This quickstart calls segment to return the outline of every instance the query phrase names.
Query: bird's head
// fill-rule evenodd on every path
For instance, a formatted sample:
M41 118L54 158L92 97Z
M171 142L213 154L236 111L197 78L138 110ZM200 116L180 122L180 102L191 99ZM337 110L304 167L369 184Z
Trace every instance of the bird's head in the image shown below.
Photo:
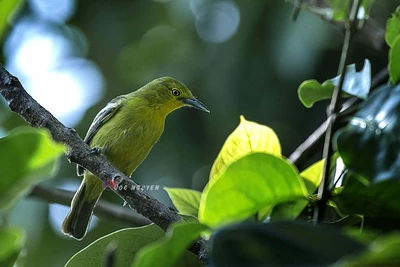
M186 106L195 108L209 113L210 112L208 108L196 98L195 98L190 90L181 82L174 78L170 77L163 77L154 80L147 84L141 89L142 93L151 104L157 109L163 110L168 114L174 110Z

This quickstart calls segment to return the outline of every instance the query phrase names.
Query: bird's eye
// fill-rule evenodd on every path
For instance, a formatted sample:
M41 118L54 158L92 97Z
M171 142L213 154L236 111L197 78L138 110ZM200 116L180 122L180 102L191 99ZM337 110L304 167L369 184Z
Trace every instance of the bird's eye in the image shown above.
M174 89L173 88L172 93L174 96L179 96L180 94L180 92L178 90Z

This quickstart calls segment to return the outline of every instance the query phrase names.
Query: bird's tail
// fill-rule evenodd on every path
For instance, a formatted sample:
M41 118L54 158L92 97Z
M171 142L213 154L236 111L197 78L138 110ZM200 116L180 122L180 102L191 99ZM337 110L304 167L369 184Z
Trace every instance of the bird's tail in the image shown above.
M101 181L97 178L90 174L89 175L85 174L85 177L82 182L80 186L74 196L71 203L71 208L69 212L63 222L61 228L62 232L67 235L79 240L83 239L87 231L92 215L95 206L102 193L103 189Z

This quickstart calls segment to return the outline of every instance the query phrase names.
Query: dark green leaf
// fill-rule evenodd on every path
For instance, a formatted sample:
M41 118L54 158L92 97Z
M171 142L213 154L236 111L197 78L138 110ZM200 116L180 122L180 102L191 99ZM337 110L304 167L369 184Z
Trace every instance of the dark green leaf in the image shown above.
M185 215L189 215L197 218L198 214L199 205L200 205L201 192L200 192L193 190L181 188L172 188L164 187L164 188L167 192L174 205L180 214Z
M391 18L387 20L385 37L386 43L387 43L389 47L393 47L395 40L400 34L400 6L396 9L395 13L393 13Z
M346 167L373 182L377 182L392 179L400 180L400 138L400 122L399 118L400 112L400 84L396 87L388 85L384 85L374 92L351 120L348 126L338 131L335 137L335 143L338 151Z
M219 230L214 233L209 241L211 245L210 258L212 266L321 266L333 263L342 257L351 253L358 251L365 247L340 232L338 229L320 225L316 226L311 225L294 221L290 222L281 221L264 224L251 224L249 223L229 226Z
M23 230L18 228L0 228L0 266L5 267L12 267L17 259L25 243L25 234Z
M104 267L105 261L105 255L106 249L110 242L115 242L117 247L115 257L116 262L115 266L130 266L137 252L143 247L163 237L165 232L157 226L153 224L143 227L123 229L102 237L97 240L76 254L67 262L66 267L79 267L83 266L88 267Z
M364 63L364 67L360 72L356 72L355 63L347 66L345 78L343 86L344 97L355 96L363 99L367 98L370 88L371 84L371 67L370 63L367 58ZM303 105L309 108L312 107L315 102L322 100L331 98L335 87L339 84L340 75L332 79L326 81L321 84L315 80L309 80L305 81L299 86L298 91L298 96Z
M199 212L199 221L211 227L218 227L225 224L246 219L254 215L261 209L271 208L276 204L297 199L305 198L307 192L303 181L300 177L296 169L287 161L265 153L252 153L240 159L228 166L226 170L218 178L211 180L204 190L202 195Z
M362 183L355 176L350 176L346 185L341 192L333 197L332 200L343 214L361 214L367 217L379 217L383 220L388 220L396 218L400 218L400 198L398 197L400 194L400 185L398 182L388 181L372 184L368 187Z
M357 255L352 256L348 256L343 259L334 266L350 266L354 267L359 266L359 267L370 266L400 266L400 255L399 251L400 243L400 232L395 232L378 238L371 243L366 250L361 253Z
M164 238L140 250L135 259L133 266L136 267L151 267L155 266L164 267L171 267L176 266L182 256L187 253L186 249L196 240L200 237L201 232L205 231L207 227L199 223L193 222L188 223L178 223L173 225L168 231ZM199 260L195 258L193 253L190 258L190 262L186 260L185 264L180 266L202 266Z
M64 152L64 146L54 142L46 130L39 130L28 127L22 127L14 131L9 135L0 140L0 168L1 172L0 177L0 210L9 208L14 204L30 190L32 186L43 180L48 179L56 173L58 166L56 159Z

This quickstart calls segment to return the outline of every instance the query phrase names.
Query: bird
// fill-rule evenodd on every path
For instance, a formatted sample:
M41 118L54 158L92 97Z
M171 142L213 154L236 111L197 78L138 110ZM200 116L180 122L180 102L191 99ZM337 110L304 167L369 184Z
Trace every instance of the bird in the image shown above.
M110 101L95 117L89 128L84 140L92 149L95 153L99 153L106 158L123 173L129 177L144 160L162 135L167 115L175 110L185 106L194 108L209 113L209 109L193 95L191 91L180 81L171 77L161 77L150 82L139 89L128 94L119 96ZM86 234L95 206L105 188L103 182L92 173L77 165L77 175L84 177L71 202L71 207L60 228L64 234L81 241Z

